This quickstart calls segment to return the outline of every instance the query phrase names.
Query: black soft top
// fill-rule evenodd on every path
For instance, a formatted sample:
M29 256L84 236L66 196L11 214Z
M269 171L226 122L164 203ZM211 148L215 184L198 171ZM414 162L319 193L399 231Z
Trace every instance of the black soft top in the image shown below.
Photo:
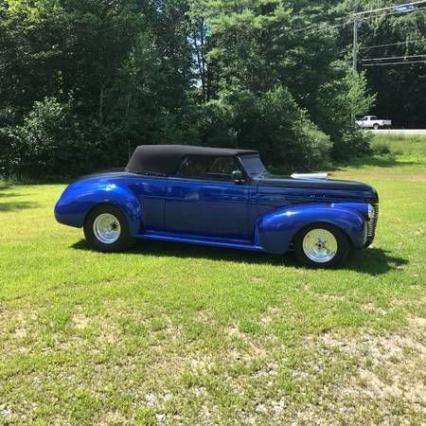
M150 173L164 175L175 175L183 159L187 156L205 156L222 157L231 156L254 155L258 155L258 151L252 150L218 148L202 147L186 145L142 145L137 147L130 160L126 168L126 172L139 173Z

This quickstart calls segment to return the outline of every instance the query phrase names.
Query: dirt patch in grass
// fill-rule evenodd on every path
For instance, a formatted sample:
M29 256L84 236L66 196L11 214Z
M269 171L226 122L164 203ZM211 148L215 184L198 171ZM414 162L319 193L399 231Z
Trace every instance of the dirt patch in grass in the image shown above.
M79 313L74 314L73 318L72 318L74 325L75 328L79 330L83 330L87 328L89 324L90 320L89 319L86 315L81 312L77 312Z
M281 316L282 314L281 310L275 307L271 307L267 309L267 311L261 316L260 320L260 323L265 327L269 326L272 322Z
M25 312L22 310L17 310L12 308L8 309L0 306L0 349L4 348L6 352L0 350L0 360L5 355L18 354L16 355L28 353L31 349L34 331L33 322L37 320L37 315L32 312Z
M415 421L426 418L426 344L426 319L414 316L410 321L405 334L394 334L381 336L365 333L350 337L328 332L318 338L306 340L309 346L315 345L318 351L331 360L342 355L346 356L354 367L347 375L345 379L334 385L324 388L320 404L316 406L310 406L295 415L295 421L303 423L315 422L319 418L348 423L360 420L367 414L372 421L383 422L394 421L409 418Z
M261 339L256 338L247 333L241 331L237 325L234 325L229 327L227 331L230 339L233 342L235 342L235 349L231 350L228 354L229 360L239 360L244 359L249 360L263 358L267 357L267 347L265 344L266 342Z

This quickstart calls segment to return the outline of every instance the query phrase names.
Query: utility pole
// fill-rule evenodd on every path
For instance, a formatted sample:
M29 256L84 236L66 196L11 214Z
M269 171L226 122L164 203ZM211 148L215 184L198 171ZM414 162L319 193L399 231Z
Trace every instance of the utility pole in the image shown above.
M356 17L354 17L353 36L353 73L357 75L357 70L358 52L358 21Z
M354 17L353 34L353 72L354 76L357 76L358 70L357 64L358 58L358 21L356 17ZM352 111L351 114L351 121L355 127L355 125L356 117L354 111Z

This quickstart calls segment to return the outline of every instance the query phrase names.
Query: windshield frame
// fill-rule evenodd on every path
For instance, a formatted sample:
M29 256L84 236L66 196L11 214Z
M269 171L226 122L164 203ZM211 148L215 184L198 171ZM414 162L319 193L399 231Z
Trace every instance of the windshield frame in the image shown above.
M249 155L242 155L238 156L241 165L247 177L252 180L266 175L268 171L261 158L259 154L253 154ZM256 159L259 167L258 170L254 170L250 167L248 161Z

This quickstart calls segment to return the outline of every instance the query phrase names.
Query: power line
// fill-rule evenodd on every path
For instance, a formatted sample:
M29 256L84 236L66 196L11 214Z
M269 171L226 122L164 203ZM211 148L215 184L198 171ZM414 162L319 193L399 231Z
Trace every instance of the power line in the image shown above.
M426 0L416 1L418 2L407 3L401 4L386 8L377 9L368 11L356 13L339 18L335 18L335 21L345 21L338 24L329 25L331 24L327 22L314 23L302 28L297 28L290 31L293 33L297 33L304 32L308 34L321 28L321 26L329 24L326 28L329 29L334 29L346 26L352 22L352 19L354 19L358 22L366 21L377 17L394 15L399 14L403 14L415 12L422 12L426 11L426 7L424 8L416 8L411 10L403 11L397 10L398 8L423 4L426 6ZM360 15L371 13L375 13L380 11L393 10L394 11L387 13L381 13L370 16L363 17ZM357 19L358 15L361 18Z
M377 18L389 16L394 15L399 15L417 12L425 12L426 8L422 7L424 8L418 8L411 10L405 12L395 11L384 13L377 14L369 16L363 17L362 17L356 20L359 22L363 22Z
M422 54L420 55L415 55L403 56L385 57L373 58L363 59L362 62L385 61L390 60L402 59L405 60L415 58L421 58L426 57L426 54Z
M421 0L408 3L399 4L388 7L380 8L351 14L345 17L337 18L334 20L343 22L333 25L326 22L312 24L305 27L292 30L289 32L296 33L303 33L308 34L321 28L321 25L327 25L326 29L332 29L344 27L353 22L353 70L356 75L357 71L357 58L359 49L358 44L358 24L361 22L383 16L383 17L397 14L401 15L414 12L426 12L426 0ZM410 55L412 56L398 57L376 58L370 58L362 61L364 67L382 66L405 65L421 63L426 63L426 59L421 61L406 61L409 59L424 58L426 55ZM409 41L370 46L363 49L370 50L381 47L395 46L421 40L424 39L418 39ZM379 61L397 60L395 59L403 59L403 61L395 62L376 62ZM425 7L418 8L419 5L424 5ZM370 14L372 16L366 16Z
M412 2L401 4L395 5L388 7L376 9L371 9L373 10L359 12L352 15L354 17L356 17L368 14L373 13L395 9L400 9L404 7L420 5L421 4L426 4L426 0L421 0L419 1ZM411 10L407 11L411 13ZM401 13L405 13L403 12L398 12Z
M355 75L357 72L357 65L358 43L358 22L364 20L363 16L369 14L377 14L372 16L372 17L381 16L376 13L379 12L384 12L386 15L386 11L393 10L390 14L401 13L408 13L412 12L416 10L415 6L418 5L426 4L426 0L417 1L383 8L375 9L368 11L360 12L353 15L354 30L353 31L353 71ZM408 10L401 10L408 7ZM371 17L367 17L369 20Z
M402 15L408 13L410 13L421 10L423 8L416 8L405 10L401 10L403 7L420 5L424 4L426 7L426 0L421 0L423 1L419 1L401 4L396 5L384 8L375 9L367 10L369 11L356 12L343 17L335 18L336 21L347 20L353 21L351 20L356 19L359 21L366 19L382 16L385 16L394 14L398 14ZM362 18L362 15L367 15L369 14L376 14L369 17ZM385 12L388 10L393 10L389 13L376 13L379 12Z
M404 61L385 63L386 62L376 63L372 63L364 64L361 66L366 67L373 67L392 66L402 65L421 64L425 64L426 66L426 58L425 60L417 61Z
M321 25L328 24L327 22L321 22L323 23L319 23L308 25L307 27L294 29L290 32L295 33L304 32L308 34L319 29L320 29ZM349 24L349 21L340 24L330 25L329 25L325 28L329 29L333 29L345 26Z
M426 38L420 38L416 39L408 39L404 41L392 43L374 45L370 46L360 46L360 50L370 50L387 47L397 46L402 45L406 45L414 43L418 41L421 41L426 42ZM345 49L340 51L339 50L339 54L346 53L348 52L348 48Z
M378 48L388 47L401 45L405 45L411 43L413 43L419 41L426 41L426 39L424 38L418 38L420 39L415 39L407 40L399 42L394 43L382 44L370 46L361 47L362 50L370 50Z

